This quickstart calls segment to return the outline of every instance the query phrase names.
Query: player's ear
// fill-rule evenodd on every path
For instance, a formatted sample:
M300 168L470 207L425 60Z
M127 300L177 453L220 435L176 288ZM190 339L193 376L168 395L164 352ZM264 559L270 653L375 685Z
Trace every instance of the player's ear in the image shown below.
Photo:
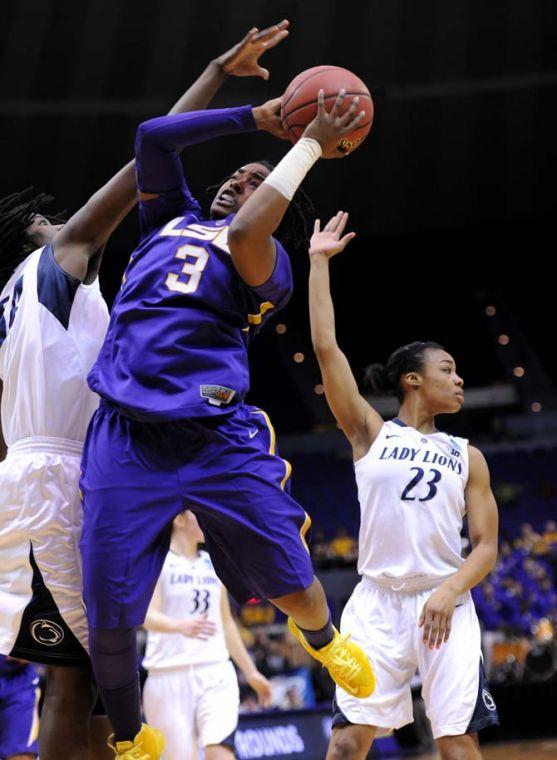
M410 389L416 389L420 387L422 383L422 379L418 372L410 372L405 374L404 379L405 382Z

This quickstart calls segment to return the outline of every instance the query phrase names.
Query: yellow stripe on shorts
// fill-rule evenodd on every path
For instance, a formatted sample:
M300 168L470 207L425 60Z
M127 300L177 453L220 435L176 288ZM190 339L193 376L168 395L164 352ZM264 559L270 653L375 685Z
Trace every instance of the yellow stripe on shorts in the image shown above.
M256 410L252 410L252 414L261 414L263 417L266 423L270 433L270 440L269 453L273 456L277 456L276 451L276 434L274 428L268 415L265 411L260 409ZM292 467L289 462L281 457L277 457L285 464L285 474L280 483L280 488L283 490L292 473Z

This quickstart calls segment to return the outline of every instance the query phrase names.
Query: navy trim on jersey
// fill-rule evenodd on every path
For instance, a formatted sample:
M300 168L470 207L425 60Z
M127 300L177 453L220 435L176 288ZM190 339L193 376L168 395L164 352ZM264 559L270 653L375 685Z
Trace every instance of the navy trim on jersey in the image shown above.
M490 692L483 666L482 660L480 657L479 668L479 679L477 701L469 724L465 732L467 734L476 732L491 725L499 725L499 720L496 706L493 698Z
M56 261L53 250L51 245L47 245L43 250L40 257L37 270L37 292L39 302L48 309L64 328L68 329L70 315L74 299L78 288L81 283L80 280L70 275L61 268Z
M6 304L9 300L9 296L0 301L0 311L1 309L0 318L0 348L7 337L7 327L6 320L4 314Z
M395 418L394 418L390 421L402 427L407 427L407 425L401 420L397 417Z
M235 736L236 730L234 730L226 737L219 743L219 746L224 746L230 748L234 754L234 757L236 757L235 748Z
M8 328L12 328L11 327L14 321L17 310L18 305L23 289L23 275L21 275L16 282L13 290L9 321Z

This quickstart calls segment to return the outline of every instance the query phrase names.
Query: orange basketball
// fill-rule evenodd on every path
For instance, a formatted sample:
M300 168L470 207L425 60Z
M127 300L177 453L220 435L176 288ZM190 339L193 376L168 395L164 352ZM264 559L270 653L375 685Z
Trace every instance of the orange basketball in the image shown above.
M340 67L324 65L308 69L294 78L285 91L281 103L281 119L291 142L296 143L306 127L317 115L317 98L319 90L324 89L326 110L330 110L341 88L346 89L346 96L341 114L348 110L354 96L359 96L358 111L363 110L365 115L357 128L339 140L338 150L348 153L356 149L365 138L371 129L374 112L373 102L369 91L363 81L350 71Z

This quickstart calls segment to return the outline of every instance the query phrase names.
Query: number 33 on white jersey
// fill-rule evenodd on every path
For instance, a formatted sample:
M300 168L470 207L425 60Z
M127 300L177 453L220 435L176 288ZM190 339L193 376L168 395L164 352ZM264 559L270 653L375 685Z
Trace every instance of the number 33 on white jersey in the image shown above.
M172 551L168 551L159 580L160 612L173 618L185 618L204 615L216 624L216 633L205 640L172 633L148 632L147 646L143 666L150 671L229 660L229 654L225 643L221 610L221 597L223 589L207 553L203 551L192 561Z

